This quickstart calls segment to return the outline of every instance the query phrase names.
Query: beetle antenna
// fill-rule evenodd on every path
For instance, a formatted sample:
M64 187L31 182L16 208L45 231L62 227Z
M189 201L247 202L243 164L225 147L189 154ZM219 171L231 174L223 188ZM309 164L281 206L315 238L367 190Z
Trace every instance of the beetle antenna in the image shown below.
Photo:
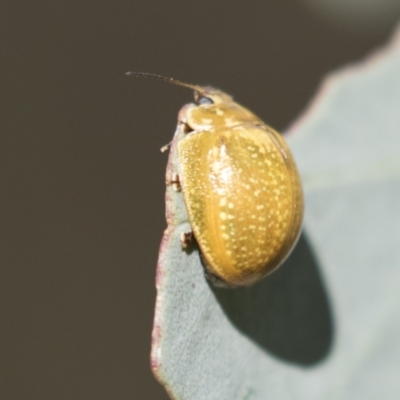
M145 77L154 78L169 83L180 86L189 88L200 93L200 94L204 93L204 88L201 87L201 86L189 84L184 82L182 82L173 78L167 77L160 75L151 73L130 71L125 74L129 76L133 75L137 77Z

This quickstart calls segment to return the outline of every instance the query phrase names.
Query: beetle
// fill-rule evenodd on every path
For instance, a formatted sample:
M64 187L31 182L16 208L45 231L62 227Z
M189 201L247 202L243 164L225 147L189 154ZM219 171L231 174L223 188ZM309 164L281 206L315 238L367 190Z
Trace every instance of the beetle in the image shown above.
M293 157L282 136L247 109L235 102L231 96L213 87L188 84L174 79L154 74L131 72L135 76L153 77L194 90L194 102L184 105L178 115L178 128L182 133L177 144L178 172L173 174L168 183L182 193L192 232L181 234L182 248L194 237L199 247L208 278L217 286L234 287L252 285L278 268L291 252L300 234L303 216L304 203L300 177Z

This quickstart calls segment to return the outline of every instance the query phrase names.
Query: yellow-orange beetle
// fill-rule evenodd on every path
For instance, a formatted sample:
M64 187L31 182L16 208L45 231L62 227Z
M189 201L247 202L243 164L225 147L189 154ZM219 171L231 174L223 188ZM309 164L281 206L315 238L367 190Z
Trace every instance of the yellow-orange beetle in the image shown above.
M178 175L173 181L182 191L187 212L194 236L199 246L209 276L214 283L229 286L248 286L258 281L276 269L290 253L299 236L303 214L303 197L300 179L294 160L286 143L280 135L251 112L233 101L232 97L214 88L187 84L173 79L150 74L135 73L136 75L153 76L175 84L191 88L195 91L195 102L186 105L179 111L178 122L184 129L185 135L177 144L179 163Z

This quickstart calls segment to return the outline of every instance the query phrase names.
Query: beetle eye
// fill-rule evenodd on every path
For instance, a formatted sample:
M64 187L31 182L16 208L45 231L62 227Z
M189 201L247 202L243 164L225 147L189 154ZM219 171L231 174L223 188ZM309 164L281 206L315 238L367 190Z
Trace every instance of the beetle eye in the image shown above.
M214 104L214 102L211 98L207 97L201 97L197 102L198 105L202 105L206 104L206 105L210 104Z

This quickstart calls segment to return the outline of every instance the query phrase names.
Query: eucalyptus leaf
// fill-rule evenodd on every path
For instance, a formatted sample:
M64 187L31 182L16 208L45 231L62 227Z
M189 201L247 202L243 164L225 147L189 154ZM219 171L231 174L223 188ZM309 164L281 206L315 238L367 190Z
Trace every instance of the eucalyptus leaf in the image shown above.
M303 233L294 252L278 271L251 288L231 289L215 289L205 278L197 247L181 250L180 233L190 230L181 193L168 186L166 198L168 228L162 241L157 272L157 296L152 349L152 369L173 399L281 399L400 399L400 33L389 46L360 63L346 68L328 77L306 113L287 131L287 139L296 159L304 185L306 209ZM177 168L175 140L172 145L167 174L173 173Z

